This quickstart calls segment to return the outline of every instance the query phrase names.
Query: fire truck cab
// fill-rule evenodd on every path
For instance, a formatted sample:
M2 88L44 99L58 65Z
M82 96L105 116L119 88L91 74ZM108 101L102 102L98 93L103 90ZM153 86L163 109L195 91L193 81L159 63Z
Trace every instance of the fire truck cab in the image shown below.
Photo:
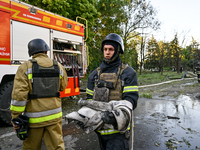
M85 73L88 65L86 44L85 41L84 31L86 27L82 24L77 22L36 7L19 1L13 0L0 0L0 68L0 120L10 125L11 115L9 108L10 108L11 96L15 74L20 64L21 64L29 59L31 59L28 55L28 42L36 38L40 38L44 40L50 48L50 51L48 51L48 55L51 59L55 59L63 65L68 75L68 84L66 88L62 93L60 91L61 97L65 97L72 96L80 94L80 78L85 76Z

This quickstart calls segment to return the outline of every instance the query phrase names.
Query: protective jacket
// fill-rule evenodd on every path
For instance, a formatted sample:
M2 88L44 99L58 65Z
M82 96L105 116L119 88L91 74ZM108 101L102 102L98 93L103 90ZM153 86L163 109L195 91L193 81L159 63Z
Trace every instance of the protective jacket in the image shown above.
M62 120L61 98L57 95L53 97L49 97L49 96L40 98L42 97L41 96L33 98L29 98L31 97L29 96L33 94L33 84L36 83L38 84L40 82L34 82L33 74L31 73L33 72L32 68L33 62L29 60L29 61L25 62L19 67L15 76L13 89L12 94L11 107L10 109L12 113L12 119L16 117L24 112L25 115L29 117L30 128L35 128L42 127L58 123ZM62 91L66 88L67 84L67 75L65 70L63 66L59 63L57 63L59 73L58 76L58 87L57 92ZM54 66L54 61L47 56L48 55L41 53L40 53L33 55L33 59L37 61L38 65L44 67L50 67ZM42 87L41 84L40 87ZM37 93L40 91L36 92Z
M124 72L119 73L121 62L120 58L119 57L116 61L108 65L104 60L100 66L100 78L99 75L99 68L98 68L91 73L88 79L87 89L86 90L87 96L87 100L91 100L96 99L96 94L99 92L95 92L96 90L96 84L98 84L99 83L95 81L103 80L104 81L109 81L104 84L105 85L111 86L110 81L114 82L113 83L113 86L116 87L116 88L104 93L104 95L109 94L109 98L108 101L115 100L125 100L129 101L132 105L134 110L137 106L138 94L137 77L136 73L132 67L126 66L123 71ZM108 135L114 133L118 133L118 131L109 130L109 129L107 130L100 130L99 132L103 135ZM110 79L107 78L112 77L116 79L116 81L115 81L111 78ZM103 101L104 97L102 94L102 100L100 101ZM119 82L122 84L117 83L117 86L115 82ZM129 122L129 121L130 120L126 121Z

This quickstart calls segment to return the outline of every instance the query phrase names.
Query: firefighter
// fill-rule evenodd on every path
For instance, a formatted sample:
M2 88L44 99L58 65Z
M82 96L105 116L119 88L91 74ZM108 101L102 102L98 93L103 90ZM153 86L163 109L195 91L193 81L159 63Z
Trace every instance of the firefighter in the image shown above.
M14 128L17 133L18 137L23 140L23 150L37 150L41 149L42 139L43 138L46 148L47 149L55 149L64 150L65 148L63 140L62 129L62 115L61 100L59 91L63 91L66 87L68 81L66 72L64 68L61 64L54 60L50 59L47 55L47 51L50 50L47 44L41 39L32 39L28 44L28 53L31 58L32 55L32 59L25 62L19 67L15 76L10 110L12 115L13 124ZM17 132L20 130L21 126L14 124L19 117L19 120L21 116L25 116L29 118L29 126L28 132L23 134L23 132L19 133Z
M200 84L200 62L198 62L196 67L195 68L194 74L195 73L196 73L198 77L198 81Z
M118 34L112 33L107 35L105 39L102 41L101 50L103 52L104 56L103 60L99 67L92 72L89 76L86 90L87 96L87 100L92 100L104 102L118 101L120 105L124 105L123 107L131 108L133 111L137 106L138 95L137 74L133 68L123 64L122 63L119 55L124 53L124 47L122 38ZM97 134L99 141L101 150L129 150L130 130L130 123L131 117L128 117L128 114L122 108L121 110L112 112L108 111L104 111L104 115L102 115L102 119L105 124L109 124L113 126L114 130L110 128L101 128L95 131ZM125 122L122 127L125 132L120 132L122 131L117 130L120 123L120 119ZM125 101L127 105L121 104Z

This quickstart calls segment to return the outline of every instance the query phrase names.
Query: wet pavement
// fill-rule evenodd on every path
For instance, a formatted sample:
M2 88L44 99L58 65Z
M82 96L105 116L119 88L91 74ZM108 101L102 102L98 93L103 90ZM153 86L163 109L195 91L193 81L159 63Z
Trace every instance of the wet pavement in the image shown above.
M199 115L200 109L200 102L197 100L193 100L188 96L184 95L180 95L177 99L167 99L167 100L140 98L140 102L135 112L135 149L138 150L156 150L154 149L164 150L168 148L170 149L189 150L196 149L200 149L200 119Z
M199 115L200 111L200 101L199 97L200 93L200 87L196 80L185 80L180 82L176 82L169 84L162 85L139 89L140 94L147 93L152 95L152 99L143 97L139 98L137 107L134 111L134 121L135 125L134 130L134 150L193 150L200 149L200 119ZM76 129L72 123L68 125L63 124L63 131L66 150L100 150L97 137L93 131L91 134L86 134L80 129ZM16 136L13 131L13 127L2 126L1 124L0 129L0 150L18 150L22 149L21 142ZM42 149L46 150L44 144Z

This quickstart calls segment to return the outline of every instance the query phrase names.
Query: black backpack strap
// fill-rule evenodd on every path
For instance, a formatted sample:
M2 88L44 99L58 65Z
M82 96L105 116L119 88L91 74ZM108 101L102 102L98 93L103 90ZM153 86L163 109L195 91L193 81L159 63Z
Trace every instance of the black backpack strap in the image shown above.
M100 80L101 68L99 66L97 69L98 80Z
M118 82L119 77L120 78L122 87L124 86L124 81L122 81L120 77L121 75L123 72L123 71L129 66L122 63L119 67L118 69L117 76L117 80ZM118 87L117 86L117 82L116 81L116 84L114 88Z
M53 63L55 72L56 72L60 73L58 65L58 62L57 61L53 59Z

